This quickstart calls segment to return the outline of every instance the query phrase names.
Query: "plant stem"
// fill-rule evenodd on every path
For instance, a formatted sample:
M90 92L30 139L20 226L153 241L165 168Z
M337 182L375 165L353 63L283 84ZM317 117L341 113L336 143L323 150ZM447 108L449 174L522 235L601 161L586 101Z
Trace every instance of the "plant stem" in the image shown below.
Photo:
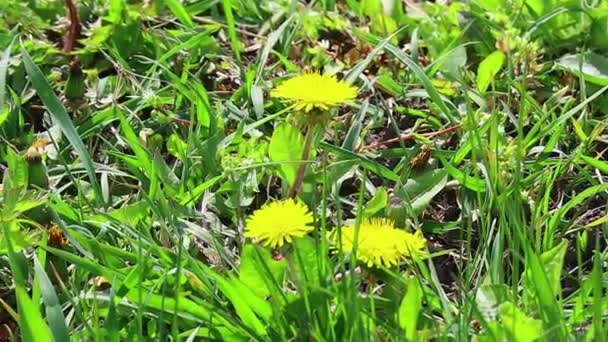
M297 171L296 177L292 186L288 192L288 198L295 198L303 182L305 174L308 159L309 159L312 143L314 131L314 124L307 124L307 131L305 137L304 149L302 154L301 163Z
M80 26L77 8L73 0L65 0L65 5L67 9L70 23L66 39L64 45L64 51L69 53L75 48L76 42L79 37L80 31Z

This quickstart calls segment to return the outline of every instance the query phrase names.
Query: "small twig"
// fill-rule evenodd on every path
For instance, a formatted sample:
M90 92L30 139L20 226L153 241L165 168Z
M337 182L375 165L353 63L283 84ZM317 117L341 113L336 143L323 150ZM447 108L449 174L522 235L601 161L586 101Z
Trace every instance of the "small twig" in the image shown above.
M357 153L361 151L373 150L402 141L412 140L417 133L406 133L398 137L389 139L384 141L377 142L363 147L359 146L353 152ZM433 137L453 132L461 128L461 124L457 124L457 125L449 127L445 129L437 131L418 134L421 136L428 137Z
M74 0L65 0L65 4L68 11L69 21L70 19L70 24L64 45L64 52L71 52L74 48L77 40L80 33L80 29L79 20L77 9L75 5Z

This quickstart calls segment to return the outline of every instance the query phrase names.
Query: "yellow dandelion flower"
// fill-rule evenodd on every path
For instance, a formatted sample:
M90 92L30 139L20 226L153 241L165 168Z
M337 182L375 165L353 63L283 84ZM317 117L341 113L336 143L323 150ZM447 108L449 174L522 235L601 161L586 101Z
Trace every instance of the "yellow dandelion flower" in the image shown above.
M419 231L413 234L400 229L396 229L392 221L385 219L369 219L362 222L359 229L357 248L357 259L363 262L369 267L376 266L380 267L383 266L390 267L398 264L403 259L407 257L412 258L418 258L426 256L426 241ZM342 247L345 252L352 252L354 245L355 225L341 228L342 242ZM339 239L337 233L332 240L333 247L338 249Z
M357 95L357 88L350 85L345 82L338 81L336 77L332 75L322 75L318 73L304 73L282 83L271 92L272 97L281 98L294 103L297 110L304 110L306 113L316 108L327 110L332 107L341 105L353 100Z
M295 238L304 236L314 228L310 226L313 222L313 216L305 205L292 199L287 200L271 202L253 213L246 221L245 236L272 248L281 247L285 242L290 243Z
M411 259L419 259L427 257L428 253L426 248L427 242L423 235L422 235L421 231L417 230L414 234L406 232L406 239L402 240L405 246L405 256Z

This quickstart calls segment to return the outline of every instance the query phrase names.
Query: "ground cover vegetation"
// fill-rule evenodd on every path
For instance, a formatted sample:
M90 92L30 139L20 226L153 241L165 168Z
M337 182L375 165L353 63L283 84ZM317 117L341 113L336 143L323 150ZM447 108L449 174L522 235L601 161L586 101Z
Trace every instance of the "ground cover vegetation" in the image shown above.
M604 341L608 335L608 241L608 151L608 1L510 0L428 1L401 0L147 0L2 0L0 10L0 341L200 341Z

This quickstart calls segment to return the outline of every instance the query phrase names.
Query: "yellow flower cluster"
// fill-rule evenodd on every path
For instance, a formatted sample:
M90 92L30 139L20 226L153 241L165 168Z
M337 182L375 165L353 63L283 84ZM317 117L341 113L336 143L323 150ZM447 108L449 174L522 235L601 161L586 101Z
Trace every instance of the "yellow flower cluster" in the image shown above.
M426 240L419 231L412 233L394 227L393 221L385 219L370 219L362 221L355 244L355 226L348 226L341 229L340 234L334 234L331 240L332 247L338 250L341 242L343 251L350 253L356 248L357 259L370 267L390 267L398 264L406 258L415 259L427 257ZM302 237L312 230L313 217L305 205L292 199L272 202L255 211L247 220L245 235L253 240L271 248L280 247L298 237Z
M368 267L375 266L381 267L382 266L390 267L397 264L406 258L415 259L419 259L427 256L426 247L426 240L418 230L414 233L410 233L404 230L395 228L392 221L385 219L369 219L361 222L355 245L355 237L356 227L353 225L344 227L340 230L340 234L335 234L332 239L332 245L338 250L341 242L344 251L350 254L354 250L356 244L356 255L357 259L365 263Z
M355 238L356 230L355 226L344 227L332 236L331 243L334 249L339 249L341 244L343 250L348 253L356 252L357 259L370 267L390 267L398 264L406 258L419 259L427 256L426 240L419 231L411 233L395 228L392 221L385 219L371 219L362 221ZM262 245L272 248L281 247L297 238L304 236L313 230L313 216L305 205L292 199L270 202L253 213L246 221L245 236ZM357 88L339 80L334 76L315 73L304 73L282 83L272 91L271 97L280 98L292 103L298 111L310 112L314 109L326 110L350 102L357 97Z
M294 104L296 110L302 110L308 112L316 108L323 110L327 110L332 107L338 106L349 102L356 98L357 94L357 88L338 80L335 76L329 75L322 75L318 73L304 73L282 83L272 91L271 96L277 98L281 98Z

